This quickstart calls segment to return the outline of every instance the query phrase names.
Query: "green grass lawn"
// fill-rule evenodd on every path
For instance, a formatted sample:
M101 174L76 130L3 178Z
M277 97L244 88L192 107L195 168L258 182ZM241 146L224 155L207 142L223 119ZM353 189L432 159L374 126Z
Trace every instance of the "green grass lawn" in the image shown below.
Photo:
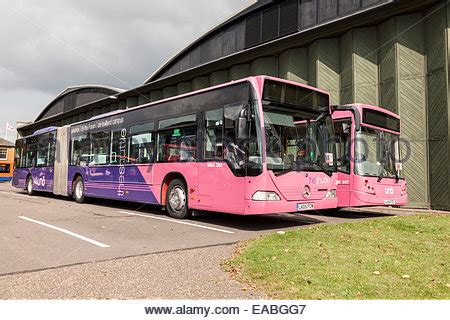
M236 276L240 280L276 299L450 299L450 216L422 215L421 216L380 218L351 223L332 225L320 225L289 232L283 235L277 234L266 236L244 243L239 249L235 257L225 263L225 268Z

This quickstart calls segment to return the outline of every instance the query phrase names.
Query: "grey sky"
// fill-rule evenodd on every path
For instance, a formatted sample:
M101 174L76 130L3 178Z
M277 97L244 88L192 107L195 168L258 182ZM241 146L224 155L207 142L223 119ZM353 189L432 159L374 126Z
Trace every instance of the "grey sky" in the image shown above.
M69 86L81 84L97 84L108 85L126 89L142 84L152 73L177 52L215 25L254 1L250 0L170 0L160 1L138 0L123 1L117 0L18 0L12 1L0 0L0 39L1 43L0 58L0 136L4 138L7 121L15 126L16 121L33 121L45 105L64 89Z

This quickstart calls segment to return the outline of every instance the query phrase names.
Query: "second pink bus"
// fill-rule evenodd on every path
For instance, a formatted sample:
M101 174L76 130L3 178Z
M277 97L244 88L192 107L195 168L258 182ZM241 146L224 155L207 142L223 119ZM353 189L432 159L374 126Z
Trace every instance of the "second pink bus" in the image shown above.
M408 203L407 184L403 176L403 161L401 152L400 125L400 117L396 114L382 108L364 104L353 104L334 107L333 118L337 141L338 178L337 183L338 207L381 206L402 206Z

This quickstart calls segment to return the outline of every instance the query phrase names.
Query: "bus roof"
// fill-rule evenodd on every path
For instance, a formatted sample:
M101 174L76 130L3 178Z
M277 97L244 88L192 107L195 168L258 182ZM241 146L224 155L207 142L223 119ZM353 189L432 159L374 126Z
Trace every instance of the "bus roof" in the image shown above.
M358 131L361 125L362 126L370 127L384 130L396 134L400 134L401 130L401 120L399 115L395 113L380 107L367 104L355 103L351 104L335 106L336 111L343 111L348 112L353 110L353 113L355 117L356 127ZM333 119L341 117L335 113Z
M92 121L108 117L108 116L120 114L128 112L132 110L136 110L147 107L160 104L167 102L174 101L186 97L193 96L197 94L206 92L230 86L236 84L244 82L249 82L258 86L261 91L265 80L271 80L293 85L301 87L324 94L329 96L329 93L322 89L316 88L303 84L292 81L287 80L269 76L261 75L259 76L254 76L248 77L218 85L209 87L202 89L171 97L134 107L133 108L115 111L103 114L81 121L72 124L69 126L73 126Z
M381 112L398 119L400 119L400 116L397 114L381 107L367 104L359 103L355 103L351 104L343 105L341 106L348 107L354 107L362 114L363 109L368 109Z

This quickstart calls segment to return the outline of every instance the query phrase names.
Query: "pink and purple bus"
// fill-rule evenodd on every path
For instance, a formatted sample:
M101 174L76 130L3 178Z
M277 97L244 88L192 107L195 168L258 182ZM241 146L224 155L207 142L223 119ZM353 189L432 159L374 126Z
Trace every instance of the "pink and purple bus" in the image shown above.
M403 166L401 157L400 128L400 117L396 114L382 108L364 104L354 104L333 107L333 120L335 127L337 146L337 160L338 172L337 185L338 207L381 206L401 206L406 205L408 200L407 191L407 184L402 175Z
M17 141L18 156L12 185L30 192L45 191L60 195L72 196L79 204L87 197L121 200L165 206L169 215L176 218L187 218L192 210L213 211L244 215L303 212L337 207L335 145L330 137L334 136L328 94L322 90L267 76L256 76L205 89L130 109L113 112L65 127L45 129ZM300 155L304 141L314 141L315 151L306 157ZM299 131L293 123L308 120L308 130Z

